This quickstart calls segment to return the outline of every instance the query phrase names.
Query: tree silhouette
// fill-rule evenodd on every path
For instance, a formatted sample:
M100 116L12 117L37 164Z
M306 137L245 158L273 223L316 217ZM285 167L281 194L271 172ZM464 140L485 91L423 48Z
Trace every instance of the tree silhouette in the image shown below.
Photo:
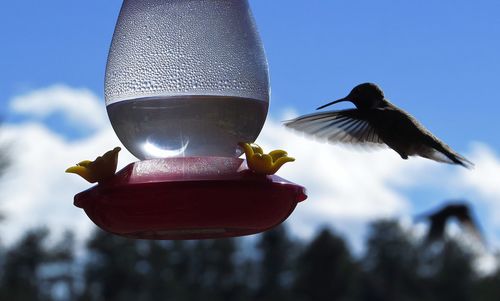
M66 231L59 242L47 249L43 267L44 272L43 275L44 291L47 291L54 300L75 300L77 295L75 284L77 280L77 272L75 264L74 246L75 244L74 235L71 231ZM58 292L53 292L56 287Z
M290 300L290 288L293 279L292 270L292 263L296 256L296 245L289 239L287 231L284 225L279 225L273 229L263 233L260 238L257 244L257 248L261 256L258 271L258 284L256 294L257 300L272 300L276 301L283 300Z
M365 271L364 284L364 300L382 300L386 301L397 300L426 300L428 292L419 278L417 273L420 264L417 244L411 239L411 235L405 232L396 221L381 220L373 223L370 228L366 245L366 253L361 263Z
M286 300L291 301L354 300L390 300L463 301L472 300L487 301L500 300L500 270L489 276L481 277L474 272L472 253L461 244L450 238L431 245L419 242L411 233L403 229L394 221L376 221L369 228L364 255L359 258L353 257L345 241L327 229L323 229L308 243L290 239L285 227L279 227L257 237L257 241L245 239L229 239L190 241L152 241L127 239L96 230L87 242L87 251L84 262L76 260L73 235L68 231L57 243L49 244L49 230L42 228L27 231L19 241L5 249L0 265L0 300L60 301L169 300L191 301L202 299L208 301Z
M331 300L353 300L356 294L355 290L358 273L358 268L353 259L345 242L342 238L331 233L328 229L323 229L306 248L299 258L297 263L296 278L294 285L294 292L299 300L312 300L316 301Z
M497 267L495 272L482 278L478 278L475 284L474 289L474 300L481 301L495 301L499 300L500 296L500 267ZM499 260L498 255L497 256L497 260Z
M193 247L192 266L193 285L200 294L191 300L244 300L249 293L246 287L245 278L238 271L238 266L236 258L237 250L236 239L217 239L215 240L208 240L196 242Z
M477 300L472 296L474 282L476 277L472 264L472 255L459 244L455 240L447 239L435 250L429 250L431 254L428 260L427 266L430 270L427 281L433 292L434 300L439 300L446 301L451 300L456 301Z
M49 232L46 228L41 228L27 231L21 239L6 252L2 276L2 285L0 291L0 300L50 300L50 296L43 293L43 280L40 274L42 265L46 262L49 254L44 244Z
M139 268L140 264L140 258L136 246L136 241L116 236L97 229L88 242L87 247L89 252L85 270L85 290L82 300L109 301L118 300L122 301L131 300L141 300L141 292L143 288L142 276Z
M186 282L186 273L188 269L187 263L181 258L179 254L183 254L185 247L183 242L151 241L135 241L138 246L139 255L138 253L139 260L136 267L142 276L142 300L171 300L174 296L178 296L178 300L186 300L186 297L180 298L187 294L187 288L182 284ZM185 271L176 276L175 273L180 270Z

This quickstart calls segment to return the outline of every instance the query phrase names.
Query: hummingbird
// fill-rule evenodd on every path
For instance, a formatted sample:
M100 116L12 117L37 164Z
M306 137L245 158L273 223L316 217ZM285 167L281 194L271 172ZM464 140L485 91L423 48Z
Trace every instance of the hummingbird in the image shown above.
M430 214L425 214L418 217L420 218L424 217L430 221L430 227L427 235L426 242L429 243L443 238L446 224L451 218L456 218L462 227L463 227L480 241L484 244L484 240L477 223L474 219L470 209L466 203L460 202L454 202L456 203L451 203Z
M334 111L319 112L301 116L292 120L285 121L285 126L314 137L326 140L333 143L343 143L367 145L386 145L399 154L403 160L411 156L419 156L440 162L460 165L471 169L473 163L454 151L447 145L437 138L411 115L393 104L386 99L382 90L375 83L363 83L353 88L346 97L330 102L317 108L319 110L336 103L348 101L353 103L357 108Z

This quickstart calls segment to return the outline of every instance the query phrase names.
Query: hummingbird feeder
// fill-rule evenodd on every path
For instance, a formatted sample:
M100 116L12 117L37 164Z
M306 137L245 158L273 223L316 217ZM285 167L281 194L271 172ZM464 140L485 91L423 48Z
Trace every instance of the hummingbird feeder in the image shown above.
M93 222L106 231L128 237L148 239L194 239L238 236L262 232L283 222L292 212L298 203L306 198L305 189L273 174L282 164L293 160L283 151L274 151L266 155L257 145L252 145L261 130L267 115L269 99L269 82L267 61L247 0L124 0L113 36L106 69L105 88L106 107L112 126L123 145L141 161L131 163L115 174L118 147L93 161L83 161L67 171L73 172L77 169L99 184L76 195L74 204L84 210ZM247 160L238 158L244 150Z

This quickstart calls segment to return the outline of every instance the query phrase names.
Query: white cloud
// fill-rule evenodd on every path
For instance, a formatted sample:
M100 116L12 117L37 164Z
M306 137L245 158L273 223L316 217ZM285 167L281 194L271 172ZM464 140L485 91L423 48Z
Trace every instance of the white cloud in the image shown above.
M411 203L398 188L413 184L418 177L425 171L434 169L432 163L418 159L406 161L401 160L397 154L387 149L371 152L355 150L337 145L326 144L308 139L286 129L279 122L269 118L257 142L263 146L266 151L279 148L287 150L290 156L295 157L297 161L285 165L279 172L280 176L306 187L309 196L307 200L299 204L289 220L291 227L298 236L307 237L315 231L320 225L330 225L355 238L352 242L356 247L360 245L366 222L373 219L387 217L404 216L410 213Z
M476 158L476 167L472 170L468 172L461 172L455 184L458 189L465 189L473 191L479 198L481 200L486 202L495 208L495 213L498 227L500 227L500 162L497 155L492 150L481 144L477 144L474 148L472 153L474 158Z
M13 98L10 103L10 109L15 113L28 114L35 117L46 117L53 113L60 112L69 120L80 126L86 126L92 129L99 129L109 123L106 119L104 102L102 101L88 89L76 89L61 85L55 85L42 89L36 90L26 94Z
M444 200L451 193L478 199L491 215L483 224L491 240L496 240L494 233L500 231L500 192L497 176L500 172L500 158L486 146L478 144L468 156L477 164L472 172L459 167L449 166L418 158L402 161L397 154L388 149L371 152L365 152L309 140L289 131L273 118L269 118L257 142L267 151L279 148L287 150L297 160L284 166L279 172L280 176L307 188L309 198L298 205L288 222L294 234L301 237L308 237L324 224L333 226L348 238L355 247L360 247L367 221L382 217L398 217L408 219L412 214L412 201L407 196L407 189L441 189ZM67 141L57 133L49 130L41 123L4 124L0 142L11 141L10 151L14 159L13 166L0 184L2 188L0 194L0 211L4 212L8 219L0 225L4 240L10 242L26 229L35 225L46 224L56 231L72 228L83 238L93 226L82 210L73 206L73 195L91 186L75 175L63 173L66 168L83 159L91 159L120 144L109 124L101 101L88 91L61 86L54 86L14 98L11 103L13 111L42 116L58 111L63 112L76 122L83 122L96 129L92 135L76 141ZM135 160L125 149L120 154L120 167ZM289 116L295 114L290 109Z
M13 98L10 103L12 111L42 118L54 112L60 112L75 123L95 130L93 135L81 140L69 142L60 135L50 130L41 123L33 121L27 123L2 125L0 139L1 145L7 145L7 152L12 160L12 164L0 183L1 190L0 197L0 210L8 217L0 226L3 231L2 239L9 244L28 228L43 225L49 226L56 233L69 229L76 231L81 239L85 237L93 226L82 210L73 205L73 195L91 186L75 175L63 173L65 169L84 159L92 159L120 144L107 119L104 107L98 97L85 89L75 89L60 85L38 90ZM132 156L125 149L120 155L120 166L133 161Z
M80 237L85 237L91 227L90 221L86 217L83 211L72 204L74 194L91 186L75 175L63 173L65 169L84 159L92 159L119 144L118 140L110 127L101 129L97 134L85 140L69 143L59 136L38 123L28 123L14 126L8 124L2 129L4 139L11 142L8 151L13 160L12 165L0 184L2 189L0 196L1 201L0 210L8 217L0 226L4 231L3 240L10 242L26 229L41 225L47 225L57 233L68 228L76 231ZM121 167L127 161L132 162L132 156L123 152L121 158Z

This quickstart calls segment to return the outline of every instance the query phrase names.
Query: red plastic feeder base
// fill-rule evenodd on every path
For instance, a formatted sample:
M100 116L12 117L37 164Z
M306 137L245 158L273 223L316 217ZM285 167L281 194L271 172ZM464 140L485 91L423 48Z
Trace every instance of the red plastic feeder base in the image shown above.
M115 234L133 238L148 239L196 239L229 237L253 234L267 230L281 223L292 213L298 202L306 200L305 188L274 175L270 176L257 175L248 170L242 159L214 157L190 157L186 158L171 158L141 161L130 164L121 170L111 179L76 195L74 205L83 208L91 220L102 229Z

